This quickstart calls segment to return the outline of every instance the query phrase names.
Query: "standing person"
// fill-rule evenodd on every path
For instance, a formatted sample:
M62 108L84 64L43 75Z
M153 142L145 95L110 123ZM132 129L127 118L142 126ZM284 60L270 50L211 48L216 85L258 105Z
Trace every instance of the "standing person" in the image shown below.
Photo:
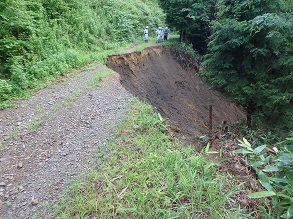
M158 40L159 30L159 26L158 28L155 32L157 36L157 42Z
M160 43L162 41L162 37L163 33L162 27L160 27L156 30L157 38L157 43Z
M146 26L146 28L144 30L144 41L147 42L148 42L148 26Z
M167 26L164 31L164 42L166 40L167 42L168 38L168 35L169 31Z

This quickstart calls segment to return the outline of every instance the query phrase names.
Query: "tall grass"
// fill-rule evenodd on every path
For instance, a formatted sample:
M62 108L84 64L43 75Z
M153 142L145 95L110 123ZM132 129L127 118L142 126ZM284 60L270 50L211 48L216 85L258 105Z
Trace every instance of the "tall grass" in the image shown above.
M98 155L99 161L96 166L84 179L74 182L70 190L70 194L64 198L57 207L56 218L185 218L246 218L250 215L242 215L231 197L239 187L229 185L224 176L220 175L212 161L207 161L202 153L196 153L193 146L183 147L179 141L168 134L166 125L160 114L153 112L152 107L142 102L135 101L134 105L126 118L117 129L117 137L109 142L105 148L101 149Z

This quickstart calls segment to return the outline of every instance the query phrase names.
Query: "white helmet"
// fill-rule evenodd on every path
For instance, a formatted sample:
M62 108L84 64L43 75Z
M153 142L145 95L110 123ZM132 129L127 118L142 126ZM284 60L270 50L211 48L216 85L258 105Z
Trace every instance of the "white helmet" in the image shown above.
M148 29L148 26L146 26L146 29Z

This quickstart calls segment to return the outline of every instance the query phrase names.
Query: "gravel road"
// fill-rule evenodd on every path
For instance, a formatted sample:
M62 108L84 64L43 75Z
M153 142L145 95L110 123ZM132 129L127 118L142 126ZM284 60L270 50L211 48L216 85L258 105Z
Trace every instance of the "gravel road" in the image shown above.
M99 65L86 70L82 70L67 77L63 81L41 90L26 100L19 101L14 108L0 111L0 219L53 218L52 206L66 189L72 179L88 172L96 160L96 152L101 149L107 138L112 137L115 126L127 109L132 97L119 83L119 75L113 72L108 76L102 79L99 86L96 86L97 73L111 71L103 65Z

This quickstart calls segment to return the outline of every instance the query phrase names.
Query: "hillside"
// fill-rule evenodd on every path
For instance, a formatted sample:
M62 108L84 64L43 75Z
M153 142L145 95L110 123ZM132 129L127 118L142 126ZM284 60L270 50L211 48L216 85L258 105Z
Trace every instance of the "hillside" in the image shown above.
M129 92L143 100L146 100L154 106L170 124L173 132L183 134L191 143L196 143L199 137L203 135L208 135L209 131L209 105L213 107L212 117L213 129L214 132L218 131L224 120L231 125L244 120L244 113L234 103L230 102L222 95L218 92L209 89L208 84L204 83L197 75L197 68L187 70L177 61L174 53L170 47L157 46L148 48L141 52L112 56L107 58L107 66L111 68L120 74L120 78L121 83Z

